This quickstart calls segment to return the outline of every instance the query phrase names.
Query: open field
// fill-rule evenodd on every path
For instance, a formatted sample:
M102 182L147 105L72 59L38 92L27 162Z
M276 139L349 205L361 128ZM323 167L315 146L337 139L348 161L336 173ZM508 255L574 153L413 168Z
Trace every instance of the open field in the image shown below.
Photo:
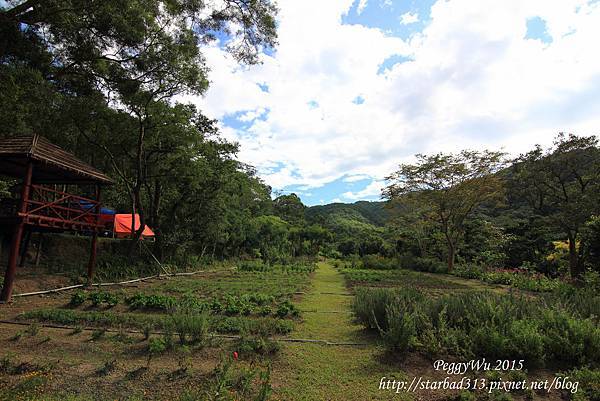
M197 275L153 280L110 289L66 292L49 296L18 299L13 305L2 307L1 320L20 324L2 324L0 374L3 399L75 399L179 399L183 400L228 399L258 399L271 391L270 400L379 400L398 399L451 400L460 394L455 390L422 390L398 393L378 389L381 377L410 381L415 377L442 381L447 374L432 369L432 357L419 351L402 355L391 353L376 331L369 331L353 319L354 293L364 288L397 288L404 292L418 289L436 298L451 294L505 293L502 288L449 276L406 271L378 271L335 269L330 263L320 262L315 273L271 270L263 272L243 271L222 268ZM547 380L557 371L539 367L526 372L503 372L504 377ZM561 399L561 392L550 393L512 392L511 399ZM508 395L499 393L479 395L482 400L509 400ZM288 340L327 340L331 345L320 342L289 342ZM470 375L489 379L495 379L488 372ZM456 355L443 355L444 359L460 361ZM240 360L231 360L235 351Z
M23 325L3 324L1 341L3 345L0 382L3 399L64 399L70 395L79 399L121 399L126 395L134 399L174 399L188 395L202 400L218 378L215 369L236 350L240 359L228 378L232 396L245 391L237 381L259 381L258 371L266 370L261 354L276 353L277 344L266 338L288 335L300 321L300 313L291 301L309 285L310 271L298 272L285 271L247 272L223 268L195 275L158 279L122 286L82 291L74 290L46 296L19 298L11 305L5 305L1 310L1 319L17 322ZM256 363L256 373L249 365ZM244 339L227 338L233 335Z

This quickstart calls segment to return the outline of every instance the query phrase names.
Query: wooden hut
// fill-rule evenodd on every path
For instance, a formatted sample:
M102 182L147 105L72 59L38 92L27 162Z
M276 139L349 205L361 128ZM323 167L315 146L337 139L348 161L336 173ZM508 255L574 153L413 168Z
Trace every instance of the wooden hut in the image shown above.
M12 293L18 257L25 228L44 230L82 232L91 234L91 247L88 268L88 281L92 280L95 265L97 236L102 227L99 220L100 212L100 186L112 183L111 179L96 169L38 135L31 135L4 139L0 139L0 175L21 179L20 198L4 200L0 206L0 224L13 227L10 250L0 301L9 301ZM69 188L79 187L83 185L93 186L94 200L68 192Z

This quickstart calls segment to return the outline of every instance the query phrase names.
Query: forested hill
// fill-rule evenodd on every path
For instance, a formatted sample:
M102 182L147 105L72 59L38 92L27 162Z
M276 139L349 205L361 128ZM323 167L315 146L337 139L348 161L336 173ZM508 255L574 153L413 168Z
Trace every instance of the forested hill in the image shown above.
M342 219L355 220L359 222L376 226L384 226L388 218L388 211L384 208L385 202L379 202L359 201L352 204L338 203L334 203L310 207L306 209L306 219L311 222L316 223L324 223L336 219Z

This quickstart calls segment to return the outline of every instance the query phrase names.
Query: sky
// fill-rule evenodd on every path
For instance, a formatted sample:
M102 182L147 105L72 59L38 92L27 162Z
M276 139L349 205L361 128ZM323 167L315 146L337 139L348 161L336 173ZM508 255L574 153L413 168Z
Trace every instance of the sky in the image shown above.
M206 115L218 119L223 137L240 143L239 159L256 167L261 178L277 193L297 193L306 205L379 199L384 180L401 163L411 163L416 153L456 152L465 149L501 150L515 156L532 148L537 143L548 146L559 131L585 135L599 134L600 122L600 54L597 50L597 40L600 36L600 0L278 0L278 46L261 57L262 64L242 67L225 52L221 42L204 49L212 83L205 96L184 98L198 105Z

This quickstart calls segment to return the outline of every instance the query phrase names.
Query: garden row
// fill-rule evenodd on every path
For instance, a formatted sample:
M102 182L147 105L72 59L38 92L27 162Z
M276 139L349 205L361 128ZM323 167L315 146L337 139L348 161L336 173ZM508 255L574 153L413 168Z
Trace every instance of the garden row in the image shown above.
M536 292L548 292L553 291L561 287L570 285L562 280L548 277L542 274L521 269L487 269L471 264L466 265L457 265L450 274L458 277L479 280L489 284L496 284L509 285L518 289ZM367 255L360 257L352 257L344 261L338 260L333 263L337 266L342 266L353 269L380 270L387 270L408 269L421 272L440 273L447 273L447 268L445 264L436 259L411 257L389 258L377 255Z
M524 359L527 367L537 367L552 364L567 367L600 366L600 330L598 323L597 309L584 302L569 303L567 295L542 298L535 298L486 292L469 292L450 294L432 298L417 289L357 288L353 308L357 320L369 329L378 331L390 351L396 353L404 353L410 350L419 351L431 357L451 354L464 358L481 357L504 359ZM598 306L599 301L597 296L589 301ZM580 299L587 299L590 293Z
M239 296L231 295L226 295L222 297L212 297L208 299L201 299L191 294L184 294L180 299L170 295L137 293L123 299L117 294L109 292L100 291L87 294L82 291L77 291L72 296L68 306L77 307L89 302L92 307L114 307L122 301L132 310L138 310L172 312L180 310L199 312L208 312L216 314L224 314L228 316L235 316L239 315L248 316L252 315L271 316L282 318L295 318L300 316L300 311L288 299L276 301L275 296L263 293L243 294Z

